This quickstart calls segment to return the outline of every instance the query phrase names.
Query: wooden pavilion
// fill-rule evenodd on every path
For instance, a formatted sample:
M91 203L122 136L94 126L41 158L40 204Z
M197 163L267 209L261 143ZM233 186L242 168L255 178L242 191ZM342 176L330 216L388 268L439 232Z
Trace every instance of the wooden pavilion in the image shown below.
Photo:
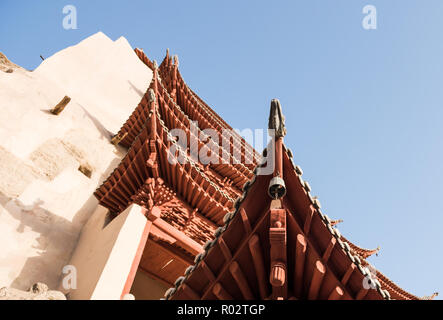
M223 140L223 130L232 128L205 103L184 81L178 69L178 59L167 54L160 66L150 60L141 49L136 49L136 54L155 73L152 82L139 104L113 140L128 149L127 155L104 183L96 190L95 197L116 216L133 203L140 205L150 223L143 249L135 262L137 267L154 279L172 287L165 294L166 299L395 299L413 300L421 299L403 290L367 262L366 258L378 251L358 247L341 235L336 226L339 221L333 221L322 212L319 200L311 195L311 186L302 179L302 169L294 164L291 151L285 146L283 139L286 131L279 100L272 100L269 127L275 131L275 141L260 155L237 134L230 136L228 147L216 143L217 157L232 160L203 165L193 157L189 145L180 145L169 133L174 128L184 129L189 139L197 139L199 149L215 143L201 131L214 128ZM173 163L169 160L171 146L175 147L175 155L185 160ZM198 134L189 130L192 121L198 121ZM271 173L263 174L263 168L272 162L274 169ZM134 279L133 274L124 290L129 293Z

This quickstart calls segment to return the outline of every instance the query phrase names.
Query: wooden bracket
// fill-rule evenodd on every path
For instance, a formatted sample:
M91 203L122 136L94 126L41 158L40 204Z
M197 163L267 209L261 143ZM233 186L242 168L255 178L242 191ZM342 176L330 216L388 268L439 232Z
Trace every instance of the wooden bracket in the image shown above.
M287 285L287 238L286 215L286 209L270 209L270 223L269 236L271 248L270 249L271 267L270 278L270 282L272 286L272 295L273 299L281 299L279 298L287 299L288 294Z
M147 161L146 160L146 165L151 168L154 179L159 177L158 165L157 160L157 154L156 141L154 140L150 140L149 143L149 147L151 151L151 152Z

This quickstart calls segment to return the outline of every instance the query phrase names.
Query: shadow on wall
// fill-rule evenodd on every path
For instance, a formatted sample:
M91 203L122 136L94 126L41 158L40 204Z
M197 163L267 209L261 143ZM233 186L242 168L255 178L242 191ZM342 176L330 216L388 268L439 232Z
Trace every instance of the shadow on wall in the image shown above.
M110 140L114 134L111 132L103 126L99 120L87 111L87 109L83 107L80 103L76 101L76 102L81 109L82 109L85 114L92 122L96 128L100 133L102 138ZM40 111L44 113L49 115L53 115L53 114L50 109L40 109ZM138 89L134 87L133 86L134 90L138 90Z
M64 267L70 260L79 239L82 228L99 203L93 194L92 194L77 212L71 221L57 215L43 208L44 202L40 199L36 199L32 205L25 205L16 198L10 198L0 191L0 205L10 214L12 218L19 221L19 224L15 231L20 234L31 231L39 234L36 238L31 235L29 239L33 244L19 243L19 247L28 249L27 252L33 249L32 257L27 258L20 273L11 284L10 287L21 290L28 290L35 282L42 282L48 285L50 289L57 289L63 277L62 271ZM98 181L97 187L106 179L114 168L120 163L120 159L116 158L110 164L105 171L100 177ZM0 258L0 265L8 266L16 257L14 256Z
M111 139L114 134L104 127L100 121L95 117L87 111L87 109L77 102L77 103L81 108L84 112L86 116L90 119L98 131L101 135L101 139L102 138L109 140Z
M39 234L36 238L23 236L23 238L19 235L15 241L23 241L30 240L32 243L30 248L33 252L33 256L27 259L20 273L10 285L13 289L28 290L33 283L40 282L46 283L50 288L56 285L54 274L59 274L63 265L63 260L57 257L62 257L64 251L70 249L64 247L75 242L75 234L72 229L72 222L53 213L43 208L44 202L37 198L32 205L26 205L17 199L8 198L9 201L3 205L4 209L10 214L12 218L19 221L19 224L15 231L20 234L34 232ZM8 265L9 260L14 258L7 256L0 260L0 264ZM20 249L27 245L26 243L18 243ZM2 198L6 198L4 194L1 194Z
M141 99L144 95L144 93L135 86L132 82L128 80L128 82L130 86L140 97Z

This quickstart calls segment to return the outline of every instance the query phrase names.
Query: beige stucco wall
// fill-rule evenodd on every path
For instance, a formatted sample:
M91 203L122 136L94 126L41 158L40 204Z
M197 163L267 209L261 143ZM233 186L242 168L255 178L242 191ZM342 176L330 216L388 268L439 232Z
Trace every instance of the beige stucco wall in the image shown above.
M141 208L137 205L132 205L106 225L107 210L100 205L83 229L80 239L69 264L75 267L77 275L77 289L63 289L63 280L60 289L68 294L68 299L92 299L97 300L109 299L116 300L120 299L138 249L142 244L143 235L148 221L141 212Z
M0 286L26 290L35 282L44 282L52 289L57 288L64 267L70 259L83 226L98 204L92 193L120 162L126 151L110 143L111 136L116 133L140 101L152 78L152 71L140 61L127 41L123 38L113 41L100 32L78 44L61 51L48 58L33 72L16 67L11 74L0 71L0 240ZM59 116L53 116L48 110L54 107L66 94L73 99ZM77 169L82 164L87 164L92 170L92 175L89 179Z
M150 277L146 272L139 268L137 271L130 293L134 295L136 300L158 300L164 297L164 293L171 287L163 283Z

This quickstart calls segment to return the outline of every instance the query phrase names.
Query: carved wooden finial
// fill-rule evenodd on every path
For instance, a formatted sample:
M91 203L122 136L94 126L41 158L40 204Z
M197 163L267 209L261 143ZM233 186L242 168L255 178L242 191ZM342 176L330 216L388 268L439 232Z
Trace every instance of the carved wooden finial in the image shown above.
M273 99L271 102L271 106L269 119L268 124L268 129L273 130L275 130L275 137L276 139L282 137L284 137L286 134L285 122L285 118L283 114L282 115L282 110L280 102L278 99Z

